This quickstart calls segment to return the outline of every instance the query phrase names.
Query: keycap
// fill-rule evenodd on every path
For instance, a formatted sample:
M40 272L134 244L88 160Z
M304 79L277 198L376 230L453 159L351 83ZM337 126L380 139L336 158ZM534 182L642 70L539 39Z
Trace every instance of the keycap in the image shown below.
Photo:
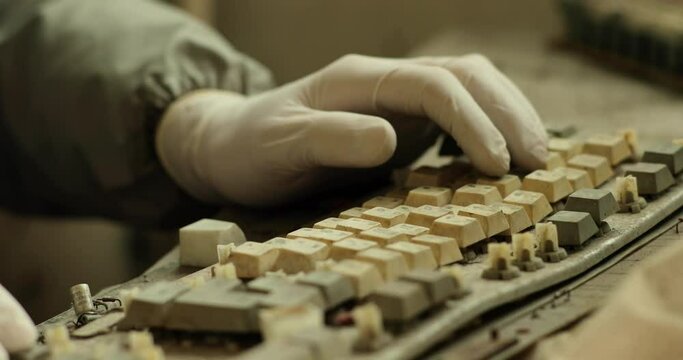
M466 206L474 203L479 204L488 205L493 203L502 201L502 196L496 187L491 185L475 184L467 184L457 189L454 194L451 203L457 205Z
M456 289L453 298L461 298L470 293L471 292L467 285L463 273L462 266L455 264L453 265L445 266L440 268L439 271L444 274L448 276L451 280Z
M402 211L381 207L374 207L376 208L369 209L363 212L362 217L364 219L377 222L383 227L387 228L405 222L407 217L406 213Z
M362 214L366 209L365 209L361 207L354 207L349 209L345 210L340 213L339 218L345 219L354 218L361 218Z
M635 164L624 166L625 176L631 175L635 177L637 181L638 190L640 194L649 195L655 195L662 192L676 183L670 171L664 164L660 164L640 162Z
M395 242L400 241L407 241L409 238L409 236L401 232L399 232L392 230L396 227L388 228L377 227L361 232L358 237L365 240L371 241L382 247Z
M355 295L352 282L349 278L345 277L340 274L330 271L319 271L321 270L308 273L302 277L298 278L295 282L302 284L318 288L325 300L325 309L332 309L352 299Z
M570 183L572 188L574 191L579 190L585 188L594 188L591 178L587 171L579 169L573 168L563 167L559 167L555 169L554 168L553 172L563 176L566 176Z
M315 270L317 261L324 260L329 256L330 250L329 246L322 242L318 241L301 238L293 239L288 239L280 238L282 243L275 245L279 251L279 255L272 269L276 271L281 270L288 274L295 274L301 272L309 272Z
M442 206L447 204L450 202L452 195L452 191L450 188L422 186L424 187L416 188L410 191L405 201L405 205L417 207L423 205Z
M600 156L588 154L581 154L573 157L567 163L567 167L581 169L587 171L594 186L600 186L613 175L613 171L608 160L604 156Z
M430 229L426 227L408 224L398 224L388 229L392 231L407 236L407 240L412 237L428 233Z
M562 155L556 152L550 151L548 151L548 155L546 159L545 170L552 170L559 167L563 167L566 166L565 160L562 156Z
M582 189L571 194L567 199L564 210L582 212L586 212L590 214L596 224L599 224L609 216L613 214L618 210L618 206L616 200L611 191L602 189Z
M338 229L344 231L350 232L354 234L358 234L363 231L371 229L377 227L381 226L380 222L368 220L360 218L350 218L346 219L338 224Z
M479 204L472 204L459 212L460 215L477 219L481 225L483 230L487 237L490 237L503 232L509 229L509 225L502 211L494 209L488 206Z
M392 209L393 210L402 212L406 214L406 215L416 207L404 205L400 205Z
M436 220L433 224L431 230L431 234L455 238L460 248L465 248L474 244L486 238L486 235L479 221L471 217L466 217L458 215L448 215Z
M330 258L337 261L350 258L355 258L357 253L373 247L377 247L379 243L371 241L359 239L351 237L352 238L347 238L334 243L331 248L330 254Z
M274 286L272 290L264 297L260 300L259 305L263 307L282 307L297 306L311 304L322 309L325 308L325 301L322 294L318 288L294 283L278 277L269 276L254 280L255 281L271 278L281 281L282 286Z
M508 280L519 276L519 270L511 264L511 251L510 244L506 243L489 243L487 247L487 268L483 271L482 276L483 278L493 280Z
M279 255L279 250L272 246L266 244L253 242L246 242L232 250L230 259L235 266L237 271L237 276L241 278L254 278L263 275L266 271L270 271L275 263Z
M384 196L377 196L363 203L363 208L368 209L376 208L377 207L381 207L385 208L392 209L403 204L404 200L403 198L390 197Z
M451 276L443 272L439 271L426 270L422 269L416 269L405 274L399 279L402 281L415 283L421 286L426 294L431 305L437 305L443 303L449 298L455 296L457 291L456 285Z
M456 205L452 204L448 204L441 207L442 208L447 210L450 211L451 214L457 215L459 211L465 208L465 206Z
M550 263L558 262L566 258L567 254L565 250L559 246L557 226L553 223L549 222L547 223L537 223L535 227L535 234L536 240L539 246L537 250L537 255L545 262L552 262Z
M434 220L435 220L452 212L445 208L428 205L422 205L422 206L415 208L409 213L405 222L409 224L426 227L430 227Z
M639 196L638 193L637 179L631 175L623 177L617 177L615 183L615 195L619 208L619 212L625 212L638 213L648 205L645 199Z
M507 196L514 191L521 189L521 182L518 176L509 174L506 174L499 178L492 178L488 177L482 178L477 179L477 184L488 185L495 186L503 198Z
M512 263L523 271L532 272L544 267L543 261L535 255L537 246L535 236L531 233L526 233L522 234L514 234L512 237L513 258Z
M385 321L392 322L405 322L412 319L429 308L429 301L426 293L420 285L415 283L402 281L392 281L383 285L370 294L369 300L376 304L379 308Z
M616 165L630 157L631 155L630 147L623 136L613 135L595 135L585 141L583 149L584 153L601 156L607 158L611 165Z
M302 238L314 240L323 242L329 245L346 238L350 237L354 234L348 231L344 231L337 229L325 229L305 228L301 228L287 234L287 238Z
M644 152L642 159L642 162L663 164L667 166L672 174L676 175L682 171L683 171L683 146L674 144L662 144L656 147L652 147Z
M130 304L126 306L125 318L117 324L120 329L161 327L163 324L167 313L175 299L191 289L187 284L180 282L160 281L149 286L143 289L132 297Z
M346 277L351 280L354 288L355 296L358 298L363 298L383 283L382 276L377 267L373 263L349 259L345 259L331 266L330 270Z
M360 252L356 256L356 260L368 262L376 266L382 275L383 279L387 281L393 280L397 278L408 271L408 265L403 255L397 252L380 248L371 248Z
M400 241L386 246L385 249L395 251L402 254L405 259L409 269L425 269L432 270L437 268L437 264L431 249L427 246L405 241Z
M501 233L503 235L511 235L522 231L532 225L531 220L526 212L522 206L503 203L498 203L490 205L490 207L496 210L500 210L506 218L510 228L506 230Z
M546 197L541 193L517 190L504 199L504 203L521 206L525 209L533 224L537 223L552 212L552 208Z
M557 229L559 245L564 246L580 246L598 232L598 229L590 214L585 212L565 211L559 211L547 219L548 222L551 222L557 226Z
M549 126L545 129L550 135L558 138L567 138L577 133L576 126L569 124L571 125L566 125Z
M217 263L217 259L216 246L230 244L239 245L245 242L246 238L244 234L237 224L231 222L208 219L203 219L183 227L179 231L180 264L188 266L206 267Z
M577 140L573 139L551 138L548 142L548 150L558 153L562 156L565 161L571 158L576 155L579 155L583 150L583 143Z
M291 334L300 332L315 331L324 327L324 313L317 307L303 304L301 305L291 306L262 310L259 314L259 321L261 329L261 333L266 343L273 342L283 342L288 339ZM275 358L281 358L277 355Z
M423 234L412 238L410 241L421 245L428 246L431 250L436 261L439 266L450 264L464 259L456 239L452 237L440 236L439 235Z
M522 190L542 193L552 204L568 196L573 190L568 178L556 172L544 170L537 170L527 175L523 180L522 185Z
M313 228L318 229L336 229L337 226L339 222L343 221L344 219L333 217L329 217L314 224Z
M405 187L410 188L414 188L424 186L444 186L449 183L446 172L442 171L440 168L428 166L423 166L414 170L409 173L405 183Z

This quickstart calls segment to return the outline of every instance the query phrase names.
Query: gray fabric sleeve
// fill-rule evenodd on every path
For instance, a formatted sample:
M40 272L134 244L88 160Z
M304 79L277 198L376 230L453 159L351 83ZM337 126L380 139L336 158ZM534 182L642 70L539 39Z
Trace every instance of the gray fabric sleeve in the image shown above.
M0 172L0 203L20 211L84 215L102 215L147 224L175 224L181 218L195 218L195 208L202 209L182 192L163 171L154 153L153 136L157 122L166 107L175 99L192 90L203 88L225 89L247 94L259 92L272 86L271 76L265 68L232 48L220 35L189 16L160 2L143 0L0 0Z

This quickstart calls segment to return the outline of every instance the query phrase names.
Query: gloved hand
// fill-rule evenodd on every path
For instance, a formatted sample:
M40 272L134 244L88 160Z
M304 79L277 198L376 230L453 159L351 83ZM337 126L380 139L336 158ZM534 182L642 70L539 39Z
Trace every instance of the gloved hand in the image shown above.
M31 347L35 342L37 338L37 331L32 321L26 312L5 288L0 285L0 360L5 360L9 358L8 353L26 349Z
M256 96L248 97L222 91L197 91L177 100L164 114L156 134L157 152L167 172L188 192L199 199L214 203L228 201L259 206L283 203L323 183L335 181L325 177L330 168L364 168L378 166L388 161L398 149L415 147L415 138L428 137L431 120L452 135L477 168L488 175L504 175L509 169L510 157L523 168L534 169L543 166L547 155L545 130L532 106L516 87L485 58L479 55L441 58L387 59L349 55L302 79Z

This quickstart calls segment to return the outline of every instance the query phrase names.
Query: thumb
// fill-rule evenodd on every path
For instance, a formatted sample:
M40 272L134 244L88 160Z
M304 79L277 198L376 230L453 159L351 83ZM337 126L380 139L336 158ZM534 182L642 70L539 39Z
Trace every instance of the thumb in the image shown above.
M396 134L390 123L381 117L347 112L339 112L312 110L310 114L310 121L307 121L307 131L304 132L302 142L302 155L309 165L316 166L359 168L373 167L383 164L391 158L396 148Z
M26 312L5 288L0 285L0 359L2 359L2 345L10 352L29 349L37 339L37 331L32 321Z

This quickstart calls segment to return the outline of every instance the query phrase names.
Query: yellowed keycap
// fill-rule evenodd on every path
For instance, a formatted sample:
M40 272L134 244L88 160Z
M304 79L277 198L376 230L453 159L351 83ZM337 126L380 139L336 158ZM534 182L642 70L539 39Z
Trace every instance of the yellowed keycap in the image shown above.
M496 187L492 185L476 184L467 184L457 189L454 194L451 203L456 205L467 206L471 204L481 204L486 205L503 201L500 193Z
M623 136L613 135L596 135L585 141L583 152L604 157L608 159L611 165L616 165L630 157L631 155L630 147Z
M450 202L452 195L452 191L450 188L436 187L428 187L421 187L411 190L406 198L405 205L417 207L423 205L442 206L447 204Z
M409 213L405 223L413 225L422 226L427 228L431 226L432 222L440 217L444 216L452 212L450 210L439 207L428 205L422 205L422 206L415 208Z
M346 277L350 279L353 285L356 297L358 298L362 298L368 295L375 289L379 287L383 282L381 274L376 266L372 263L350 259L345 259L331 266L330 270Z
M313 227L313 228L318 229L336 229L337 226L339 222L340 222L345 219L343 219L334 217L330 217L315 223Z
M436 220L433 224L431 230L431 234L455 238L460 248L464 248L476 243L486 238L486 236L480 223L477 219L458 215L447 215Z
M331 247L330 254L330 258L337 261L354 258L360 252L368 249L373 247L377 247L379 245L377 243L372 241L355 238L351 237L334 243Z
M514 175L506 174L499 178L491 178L487 177L478 179L476 184L488 185L495 186L498 190L501 196L504 197L508 195L514 191L521 189L521 181L518 176Z
M261 243L253 242L248 241L238 246L231 251L230 259L235 266L237 271L237 276L241 278L255 278L262 275L271 270L279 255L279 250L273 246Z
M339 218L345 219L354 218L360 218L362 215L363 211L367 210L361 207L354 207L349 209L348 209L340 213Z
M370 209L378 207L389 208L387 209L392 209L403 204L404 200L403 198L392 197L384 196L377 196L363 203L363 208Z
M377 222L381 224L381 226L387 228L405 222L408 215L405 212L397 210L381 207L374 207L376 208L369 209L363 212L362 217L364 219Z
M405 205L402 205L398 206L391 210L399 211L405 213L406 215L416 207Z
M546 160L545 169L548 170L552 170L556 168L565 166L566 164L564 158L558 153L557 152L549 151L548 156Z
M591 178L587 171L581 169L564 167L560 167L553 170L554 172L567 177L574 191L586 188L594 188Z
M672 140L672 143L676 145L680 145L683 146L683 138L678 138L680 139L676 139Z
M302 228L291 232L286 237L291 239L296 238L304 238L314 240L321 241L329 245L335 242L351 236L354 234L351 232L334 229L324 229L306 228Z
M424 269L433 270L437 268L436 260L431 249L427 246L405 241L394 243L386 246L386 249L401 253L404 257L408 265L408 269Z
M531 220L529 216L522 206L503 203L498 203L490 205L493 209L500 210L504 215L509 225L509 229L501 233L503 235L511 235L522 231L532 225Z
M559 153L563 158L565 160L572 158L572 157L581 153L583 149L583 143L577 140L573 139L551 138L548 143L548 150Z
M459 214L466 217L471 217L477 219L480 223L487 237L489 237L503 232L509 229L509 225L502 211L490 207L485 205L477 204L472 204L464 208Z
M458 243L455 238L429 234L425 234L419 236L413 237L410 241L421 245L428 246L431 250L436 261L439 266L450 264L463 259L463 256L460 250Z
M436 167L427 166L423 166L410 172L407 177L405 183L405 187L410 188L414 188L422 186L445 186L448 182L447 173Z
M459 211L463 209L465 207L463 206L451 204L449 204L441 207L442 208L450 211L450 213L457 215Z
M549 201L553 203L558 201L570 195L573 191L572 187L567 177L557 172L542 170L536 170L525 177L522 184L522 190L543 193Z
M552 212L552 208L546 197L541 193L527 191L521 190L517 190L504 199L504 203L522 206L530 218L534 225Z
M388 229L380 227L376 227L371 229L364 231L357 235L360 238L365 240L372 241L383 247L389 244L399 241L405 241L409 239L409 236L405 234L391 230L393 227Z
M390 230L407 236L407 240L412 237L428 233L430 228L409 224L398 224L388 229Z
M309 272L315 270L317 261L326 259L328 257L330 250L328 246L322 242L302 238L294 239L277 238L278 242L276 246L279 251L279 255L273 267L273 270L282 270L288 274L295 274L301 272Z
M360 252L356 256L356 260L369 262L376 266L379 270L384 280L387 281L393 280L404 274L408 271L408 265L403 255L397 252L380 248L371 248Z
M338 229L345 231L351 232L355 234L359 234L360 232L381 226L382 225L378 222L364 219L360 218L350 218L346 219L338 224Z
M600 156L588 154L580 154L570 159L567 163L567 167L581 169L587 171L595 187L600 186L612 176L613 171L609 163L608 159L603 156Z

